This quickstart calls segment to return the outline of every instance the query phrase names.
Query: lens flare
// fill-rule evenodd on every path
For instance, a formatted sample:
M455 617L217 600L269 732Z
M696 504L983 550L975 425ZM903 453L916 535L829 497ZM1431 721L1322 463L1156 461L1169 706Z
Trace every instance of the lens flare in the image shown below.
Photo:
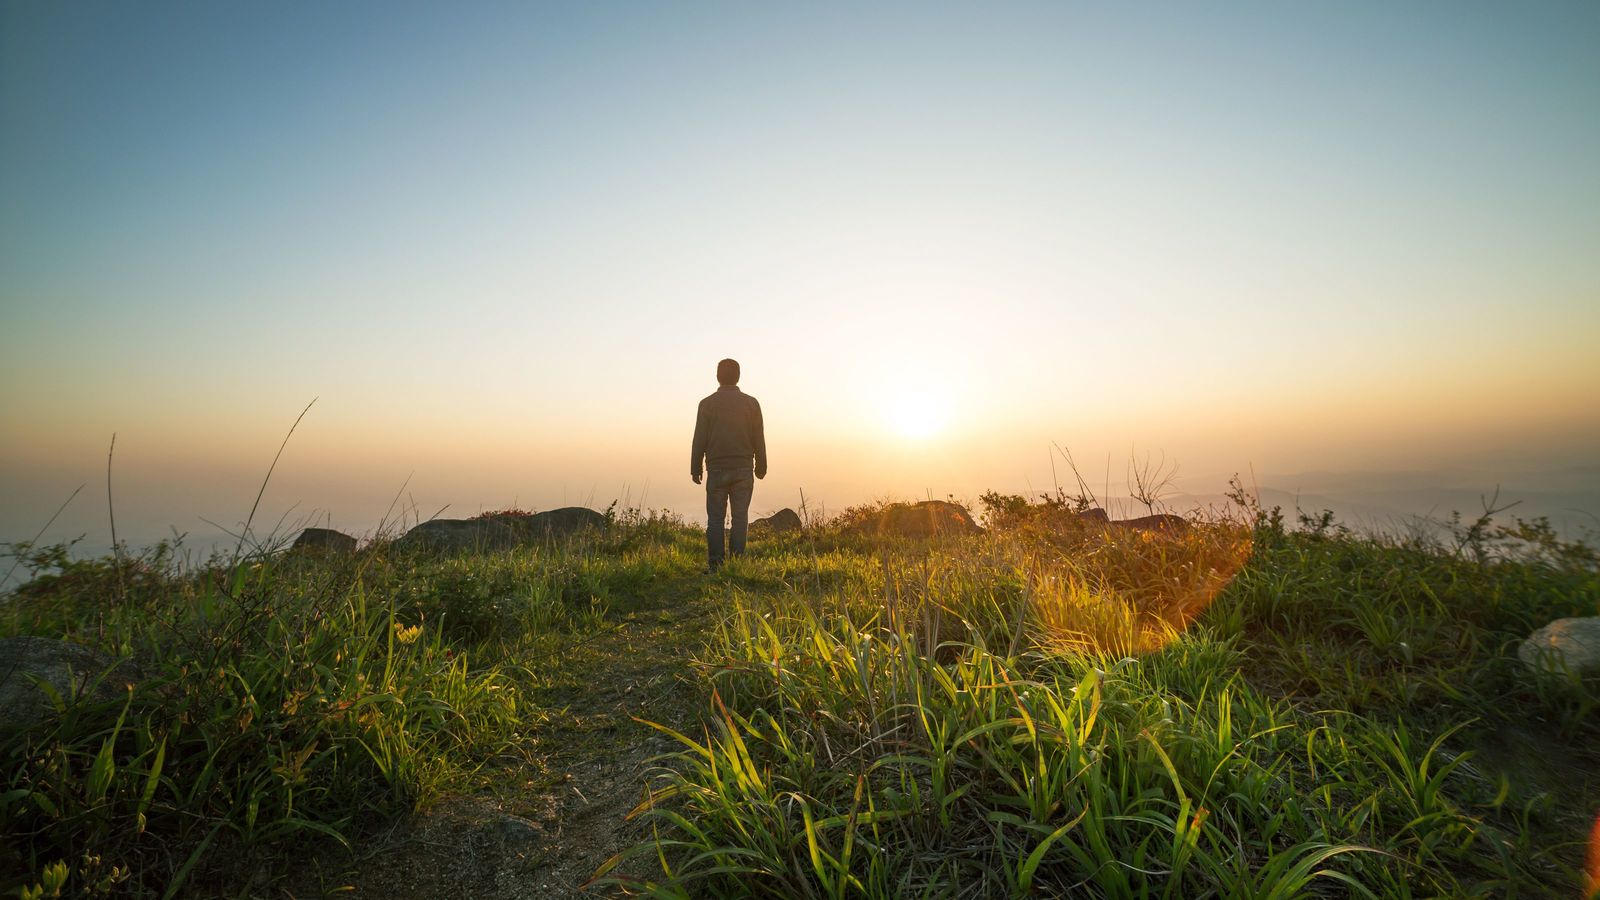
M1585 890L1585 898L1600 898L1600 815L1597 815L1591 834L1587 871L1587 882Z
M1210 606L1248 560L1253 546L1251 528L1233 522L1189 524L1173 516L1146 527L1120 524L1061 510L1047 526L1041 523L1023 529L1041 548L1029 578L1030 597L1042 644L1051 649L1127 656L1155 652L1170 643Z

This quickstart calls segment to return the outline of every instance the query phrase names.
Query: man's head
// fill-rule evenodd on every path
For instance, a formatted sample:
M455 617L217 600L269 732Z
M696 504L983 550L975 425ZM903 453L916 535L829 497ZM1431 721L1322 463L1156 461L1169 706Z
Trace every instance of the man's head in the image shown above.
M717 378L720 385L727 386L732 386L738 383L740 376L740 367L738 362L730 358L720 360L717 367Z

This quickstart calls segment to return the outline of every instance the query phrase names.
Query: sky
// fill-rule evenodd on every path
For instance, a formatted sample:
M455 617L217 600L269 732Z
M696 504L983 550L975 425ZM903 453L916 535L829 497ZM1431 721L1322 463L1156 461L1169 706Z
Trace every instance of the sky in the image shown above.
M109 507L125 540L239 527L290 424L313 401L272 474L255 527L311 519L363 535L395 504L425 518L509 507L637 505L694 514L702 501L687 464L695 401L713 389L716 360L734 356L765 411L772 472L756 491L756 513L807 503L833 511L862 500L1049 489L1067 450L1114 494L1130 454L1175 461L1181 489L1204 494L1236 471L1290 491L1358 476L1489 492L1496 484L1600 498L1600 4L1574 3L856 4L0 3L0 541L28 539L83 484L46 536L109 543Z

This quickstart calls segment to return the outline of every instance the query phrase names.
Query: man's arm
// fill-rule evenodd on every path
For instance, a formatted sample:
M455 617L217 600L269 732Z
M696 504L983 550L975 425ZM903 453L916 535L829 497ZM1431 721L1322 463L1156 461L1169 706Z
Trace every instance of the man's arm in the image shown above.
M759 402L751 397L752 414L751 431L751 441L754 451L754 474L759 479L764 478L767 472L767 456L764 438L764 422Z
M703 402L697 410L696 423L693 438L690 471L693 482L699 485L702 481L702 474L709 429L708 417Z

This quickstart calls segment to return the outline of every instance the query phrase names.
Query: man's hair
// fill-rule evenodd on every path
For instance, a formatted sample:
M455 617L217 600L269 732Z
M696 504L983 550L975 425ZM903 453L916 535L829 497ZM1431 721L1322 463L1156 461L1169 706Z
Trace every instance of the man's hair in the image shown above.
M730 358L720 360L717 367L717 377L719 384L726 386L736 385L740 377L740 366L738 362Z

